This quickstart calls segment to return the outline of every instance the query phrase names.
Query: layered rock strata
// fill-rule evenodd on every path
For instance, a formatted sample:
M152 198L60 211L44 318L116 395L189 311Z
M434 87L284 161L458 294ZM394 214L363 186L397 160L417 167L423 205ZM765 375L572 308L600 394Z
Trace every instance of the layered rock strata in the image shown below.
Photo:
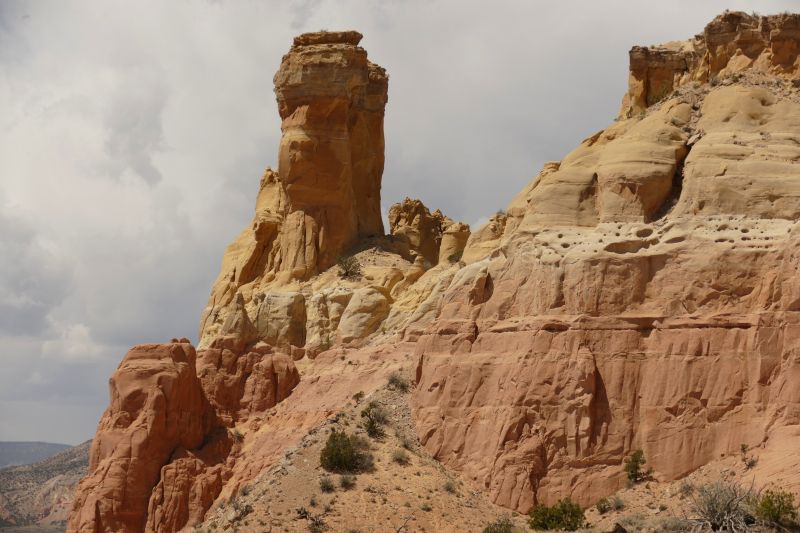
M800 39L800 15L786 13L769 16L726 11L707 25L704 31L690 40L649 47L634 47L630 52L630 66L629 89L624 98L619 114L619 118L628 118L637 114L682 86L691 83L706 83L715 78L723 78L750 69L793 81L800 79L798 56L800 52L797 44Z
M407 243L412 262L376 247L360 252L362 275L343 279L336 267L295 278L294 270L266 270L289 254L292 266L316 261L308 243L319 242L319 218L293 208L288 189L271 170L263 178L254 225L229 247L201 327L201 346L195 359L185 341L158 346L123 361L115 379L142 383L114 396L95 440L91 473L80 486L70 522L70 531L131 530L174 531L206 513L275 463L312 428L342 408L355 392L371 393L385 384L388 373L411 365L416 377L410 401L420 443L442 464L463 474L477 491L499 505L524 512L537 503L551 504L567 495L586 506L624 486L623 461L634 449L642 448L657 481L677 479L745 443L759 449L760 481L800 487L800 467L790 459L800 434L800 390L797 386L800 311L800 170L800 93L788 84L775 84L774 75L748 68L716 85L685 83L661 101L590 136L562 161L547 163L538 176L497 215L473 233L411 199L392 207L389 220L393 237ZM177 441L159 420L187 400L186 431ZM101 445L163 434L163 447ZM295 48L324 46L302 35ZM441 260L463 245L462 262ZM720 33L739 47L739 32ZM161 389L159 379L184 385ZM764 19L788 24L792 16ZM130 471L132 460L145 466Z

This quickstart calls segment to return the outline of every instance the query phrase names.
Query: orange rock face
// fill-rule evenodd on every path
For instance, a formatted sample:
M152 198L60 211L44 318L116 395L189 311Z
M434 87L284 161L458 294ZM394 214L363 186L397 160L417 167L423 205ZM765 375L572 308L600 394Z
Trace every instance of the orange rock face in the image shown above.
M97 531L138 532L143 531L152 489L159 481L161 470L177 448L200 449L206 436L216 424L213 410L205 397L195 370L196 353L193 346L186 342L141 345L131 349L110 379L111 404L104 414L92 445L89 474L77 488L69 524L69 531Z
M706 83L713 77L723 78L747 69L753 69L773 75L798 80L799 72L797 37L800 32L800 15L786 13L772 16L755 16L742 12L725 12L708 24L702 33L687 41L648 47L634 47L630 52L630 67L629 90L623 99L619 117L624 118L635 115L687 83Z
M383 121L389 80L384 69L368 61L366 50L357 46L362 37L357 31L309 33L296 38L293 47L285 56L274 80L283 133L279 151L279 172L285 186L293 216L299 217L292 232L288 233L284 250L298 243L308 249L302 261L294 262L291 268L306 271L316 265L320 271L333 265L337 257L360 235L382 235L384 231L380 210L380 193L384 159ZM293 235L304 235L306 241Z

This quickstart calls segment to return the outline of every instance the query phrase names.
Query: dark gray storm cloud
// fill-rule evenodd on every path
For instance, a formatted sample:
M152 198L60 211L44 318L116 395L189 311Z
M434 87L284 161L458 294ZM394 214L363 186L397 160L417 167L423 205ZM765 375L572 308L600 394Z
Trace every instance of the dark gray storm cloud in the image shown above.
M391 75L386 119L386 163L382 194L384 211L408 195L473 226L507 205L548 160L560 160L585 138L613 122L626 86L629 47L690 38L723 9L754 9L744 0L589 1L417 0L373 2L365 0L224 1L188 0L177 2L118 0L113 2L7 0L0 3L0 264L0 440L42 440L77 444L91 437L108 400L107 379L131 345L185 336L196 340L198 323L226 246L251 220L260 176L267 165L276 166L280 126L271 80L294 36L304 31L357 29L371 58ZM756 8L764 14L795 8L791 0L765 0Z

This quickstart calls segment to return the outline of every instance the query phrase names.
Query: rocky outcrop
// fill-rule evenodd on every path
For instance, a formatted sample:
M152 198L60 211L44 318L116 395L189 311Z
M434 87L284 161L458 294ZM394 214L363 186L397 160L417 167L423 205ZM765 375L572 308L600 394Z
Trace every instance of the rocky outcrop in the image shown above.
M408 241L411 251L415 256L419 255L431 265L437 265L439 261L439 252L444 231L455 222L451 219L446 217L437 209L432 215L420 200L413 200L407 197L403 202L392 205L388 215L391 235L399 236Z
M262 179L253 222L225 251L220 274L215 283L200 325L200 348L206 348L215 336L231 334L225 326L228 315L243 307L235 299L240 293L244 305L250 305L255 295L273 290L283 291L296 280L305 279L334 265L338 256L347 252L359 237L382 236L384 231L380 208L381 179L384 165L384 109L387 101L388 77L384 69L367 60L367 52L357 45L363 36L356 31L307 33L297 37L289 53L285 55L274 81L283 134L279 150L278 173L268 167ZM279 343L295 344L301 340L296 333L292 338L281 338Z
M672 93L675 89L690 83L705 83L750 69L791 80L800 79L797 42L800 35L800 15L786 13L769 16L726 11L708 24L702 33L687 41L648 47L634 47L630 52L629 90L624 97L618 118L630 118Z
M363 36L356 31L308 33L296 38L290 52L285 55L274 80L283 133L279 151L279 173L283 180L293 215L305 219L305 241L289 235L284 242L305 244L305 267L323 270L334 264L338 255L345 251L358 235L383 234L383 224L380 212L380 193L384 159L383 119L389 80L384 69L368 61L366 50L357 46ZM295 271L294 277L303 276ZM312 236L311 225L316 231Z
M69 525L69 531L95 531L140 532L144 529L151 492L159 481L161 470L178 447L195 451L203 446L204 438L216 425L215 413L206 399L195 371L195 348L183 339L166 345L150 344L132 347L110 379L111 404L104 414L92 445L89 473L77 489Z

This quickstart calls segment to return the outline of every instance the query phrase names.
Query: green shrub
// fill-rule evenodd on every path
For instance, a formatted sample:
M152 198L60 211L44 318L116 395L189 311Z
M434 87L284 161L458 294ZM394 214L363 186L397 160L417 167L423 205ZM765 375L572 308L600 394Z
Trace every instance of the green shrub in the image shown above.
M715 75L711 77L709 82L712 87L715 87L719 85L720 81L718 76L716 75Z
M793 520L797 518L797 511L794 505L795 494L778 488L765 490L755 507L755 515L761 520L772 525L779 525L788 520Z
M451 480L449 480L444 483L443 487L446 492L453 494L456 492L456 484Z
M320 455L320 464L326 470L336 472L356 472L370 470L374 464L374 457L369 451L369 445L365 438L354 435L347 436L344 431L338 432L333 429Z
M752 468L756 465L757 461L754 457L748 457L747 453L749 452L749 445L745 444L741 444L740 447L741 459L744 464L746 469L748 470Z
M646 480L653 472L652 468L643 471L643 466L647 463L642 449L637 449L629 458L625 459L625 466L623 470L627 473L628 479L634 483L636 483Z
M496 520L485 527L482 531L482 533L512 533L514 530L514 524L509 515L505 515L496 519Z
M369 436L376 439L384 438L385 434L382 425L388 421L388 414L385 409L374 401L370 401L366 408L361 411L361 416L364 420L362 426Z
M351 489L356 483L356 476L344 474L340 476L339 483L341 488L345 490Z
M398 373L394 372L389 376L387 384L391 387L403 392L407 392L410 386L409 381Z
M325 476L320 479L319 486L320 484L320 489L323 493L327 493L334 492L335 486L333 480L329 476Z
M578 504L574 502L568 496L551 507L541 504L537 505L530 511L528 523L531 528L535 530L558 530L575 531L583 526L585 521L584 509Z
M452 262L450 263L455 263L460 261L463 255L464 250L460 250L448 256L448 261Z
M602 498L596 502L595 506L598 512L602 515L606 513L612 509L611 504L607 498Z
M337 264L340 269L339 276L343 278L350 278L359 276L361 273L361 265L357 258L352 255L344 254L337 257Z
M355 402L358 403L364 398L365 394L363 391L359 391L359 392L353 395L353 397L352 397Z

